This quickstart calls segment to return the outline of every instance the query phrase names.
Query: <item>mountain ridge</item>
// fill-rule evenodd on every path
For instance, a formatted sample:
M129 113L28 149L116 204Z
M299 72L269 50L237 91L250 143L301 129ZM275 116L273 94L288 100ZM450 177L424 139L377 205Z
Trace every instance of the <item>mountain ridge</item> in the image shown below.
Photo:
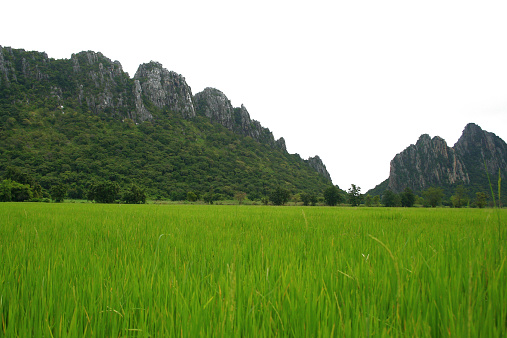
M213 189L230 196L234 190L252 190L252 196L261 196L277 185L288 186L294 193L306 191L316 193L332 183L324 164L312 165L312 160L303 160L296 154L287 153L284 138L276 140L270 130L251 118L245 106L233 107L225 95L217 89L208 88L194 95L183 76L164 68L160 63L153 61L140 65L132 79L123 69L120 62L112 61L99 52L85 51L73 54L70 59L51 59L44 53L0 46L0 128L3 145L0 151L4 157L0 164L0 172L11 166L33 170L47 188L66 172L79 176L68 183L84 190L86 173L98 179L106 176L128 181L128 172L118 172L115 163L121 163L141 179L147 167L158 167L149 177L153 181L160 180L177 190L180 199L184 191ZM150 192L154 195L169 196L172 192L155 182ZM135 170L119 155L135 159L140 167ZM98 166L91 161L95 157L100 157ZM216 169L218 158L222 161L220 170ZM37 138L45 139L45 144L37 142ZM117 154L111 154L111 147L115 147ZM81 169L75 162L85 163ZM108 170L100 168L107 162ZM142 158L150 158L157 154L149 162ZM162 161L165 167L155 164Z
M407 187L416 192L420 192L430 187L443 187L448 196L459 184L469 188L470 193L490 191L489 180L496 187L499 171L502 183L502 190L507 188L505 184L505 177L507 169L507 145L501 138L490 132L484 130L475 123L469 123L465 127L460 137L453 147L449 147L444 139L438 136L432 138L426 134L421 135L416 143L410 145L392 159L390 165L390 174L387 180L378 185L367 193L374 195L382 194L386 190L390 190L398 194Z

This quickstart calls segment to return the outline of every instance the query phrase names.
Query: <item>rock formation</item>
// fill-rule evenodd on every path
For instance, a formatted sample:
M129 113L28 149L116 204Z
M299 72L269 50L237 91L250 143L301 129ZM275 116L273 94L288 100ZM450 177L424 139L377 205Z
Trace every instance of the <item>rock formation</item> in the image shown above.
M307 161L308 164L313 168L320 174L326 178L331 181L331 178L325 166L320 157L316 155L315 157L309 157Z
M250 115L244 105L238 108L234 108L228 98L219 90L212 88L205 88L202 92L198 93L194 96L194 102L196 109L198 115L205 116L210 119L213 123L217 123L238 134L245 136L249 136L253 139L259 142L264 143L274 148L281 150L285 152L286 148L284 139L275 140L273 135L269 129L265 128L257 121L250 118Z
M470 123L465 128L460 138L452 148L441 138L437 136L432 138L428 135L422 135L415 145L411 145L392 159L390 166L390 173L387 183L374 189L375 193L383 187L395 192L400 192L407 187L415 191L421 191L433 186L449 187L461 184L472 187L474 191L489 191L488 183L484 163L486 163L488 174L493 177L498 175L499 168L503 179L507 170L507 146L505 142L494 134L483 130L475 124Z
M286 147L284 138L276 140L270 130L251 118L245 106L235 108L221 91L211 88L207 88L193 97L191 89L182 75L167 70L159 63L153 61L140 65L134 77L130 78L118 61L112 61L100 53L90 51L73 54L70 59L55 60L48 57L46 53L34 52L0 46L0 109L11 109L14 104L54 110L63 107L69 107L77 111L121 119L123 121L130 119L137 123L153 120L155 115L160 116L166 113L173 113L185 119L192 119L199 115L209 118L211 122L219 124L237 134L250 137L258 142L286 153ZM330 180L329 175L322 163L314 159L309 160L315 170ZM9 90L12 85L16 90Z
M137 83L141 85L142 92L150 102L160 109L166 107L171 111L181 114L185 118L189 119L195 117L195 111L192 99L192 93L190 88L187 84L184 77L176 73L163 68L161 64L153 61L149 63L140 65L134 77L137 88Z

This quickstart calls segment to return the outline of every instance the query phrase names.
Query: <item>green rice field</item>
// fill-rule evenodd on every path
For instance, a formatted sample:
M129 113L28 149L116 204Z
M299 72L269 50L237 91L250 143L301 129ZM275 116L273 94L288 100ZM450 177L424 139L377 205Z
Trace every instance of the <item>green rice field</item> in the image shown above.
M226 206L188 205L132 205L0 203L0 337L199 337L203 336L236 337L328 337L403 336L426 337L507 337L507 210L461 209Z

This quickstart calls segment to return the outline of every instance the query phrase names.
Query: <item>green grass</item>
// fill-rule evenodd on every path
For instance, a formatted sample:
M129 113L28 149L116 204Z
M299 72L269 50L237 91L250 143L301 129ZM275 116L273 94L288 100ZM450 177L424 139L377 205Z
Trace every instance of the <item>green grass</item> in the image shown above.
M419 209L171 205L125 205L0 203L0 337L72 337L253 336L408 336L505 337L507 333L507 257L505 240L499 238L498 228L506 239L506 210L500 210L498 220L492 210L468 209Z

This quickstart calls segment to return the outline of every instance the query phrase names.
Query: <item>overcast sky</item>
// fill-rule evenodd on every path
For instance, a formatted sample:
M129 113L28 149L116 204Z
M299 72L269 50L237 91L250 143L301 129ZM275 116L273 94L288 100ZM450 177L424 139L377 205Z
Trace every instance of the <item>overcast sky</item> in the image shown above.
M216 1L194 0L160 1L148 0L132 2L124 1L21 0L2 3L0 23L0 45L46 52L51 58L70 58L71 54L86 50L101 52L110 59L120 61L126 71L133 77L139 65L153 60L162 63L164 67L183 75L195 94L207 87L213 87L223 91L235 107L244 104L253 118L272 131L277 139L284 136L289 153L299 153L304 159L318 154L325 163L334 183L347 190L353 182L365 192L389 177L390 160L424 134L443 137L452 147L467 123L473 122L507 140L507 1L351 1L296 0Z

